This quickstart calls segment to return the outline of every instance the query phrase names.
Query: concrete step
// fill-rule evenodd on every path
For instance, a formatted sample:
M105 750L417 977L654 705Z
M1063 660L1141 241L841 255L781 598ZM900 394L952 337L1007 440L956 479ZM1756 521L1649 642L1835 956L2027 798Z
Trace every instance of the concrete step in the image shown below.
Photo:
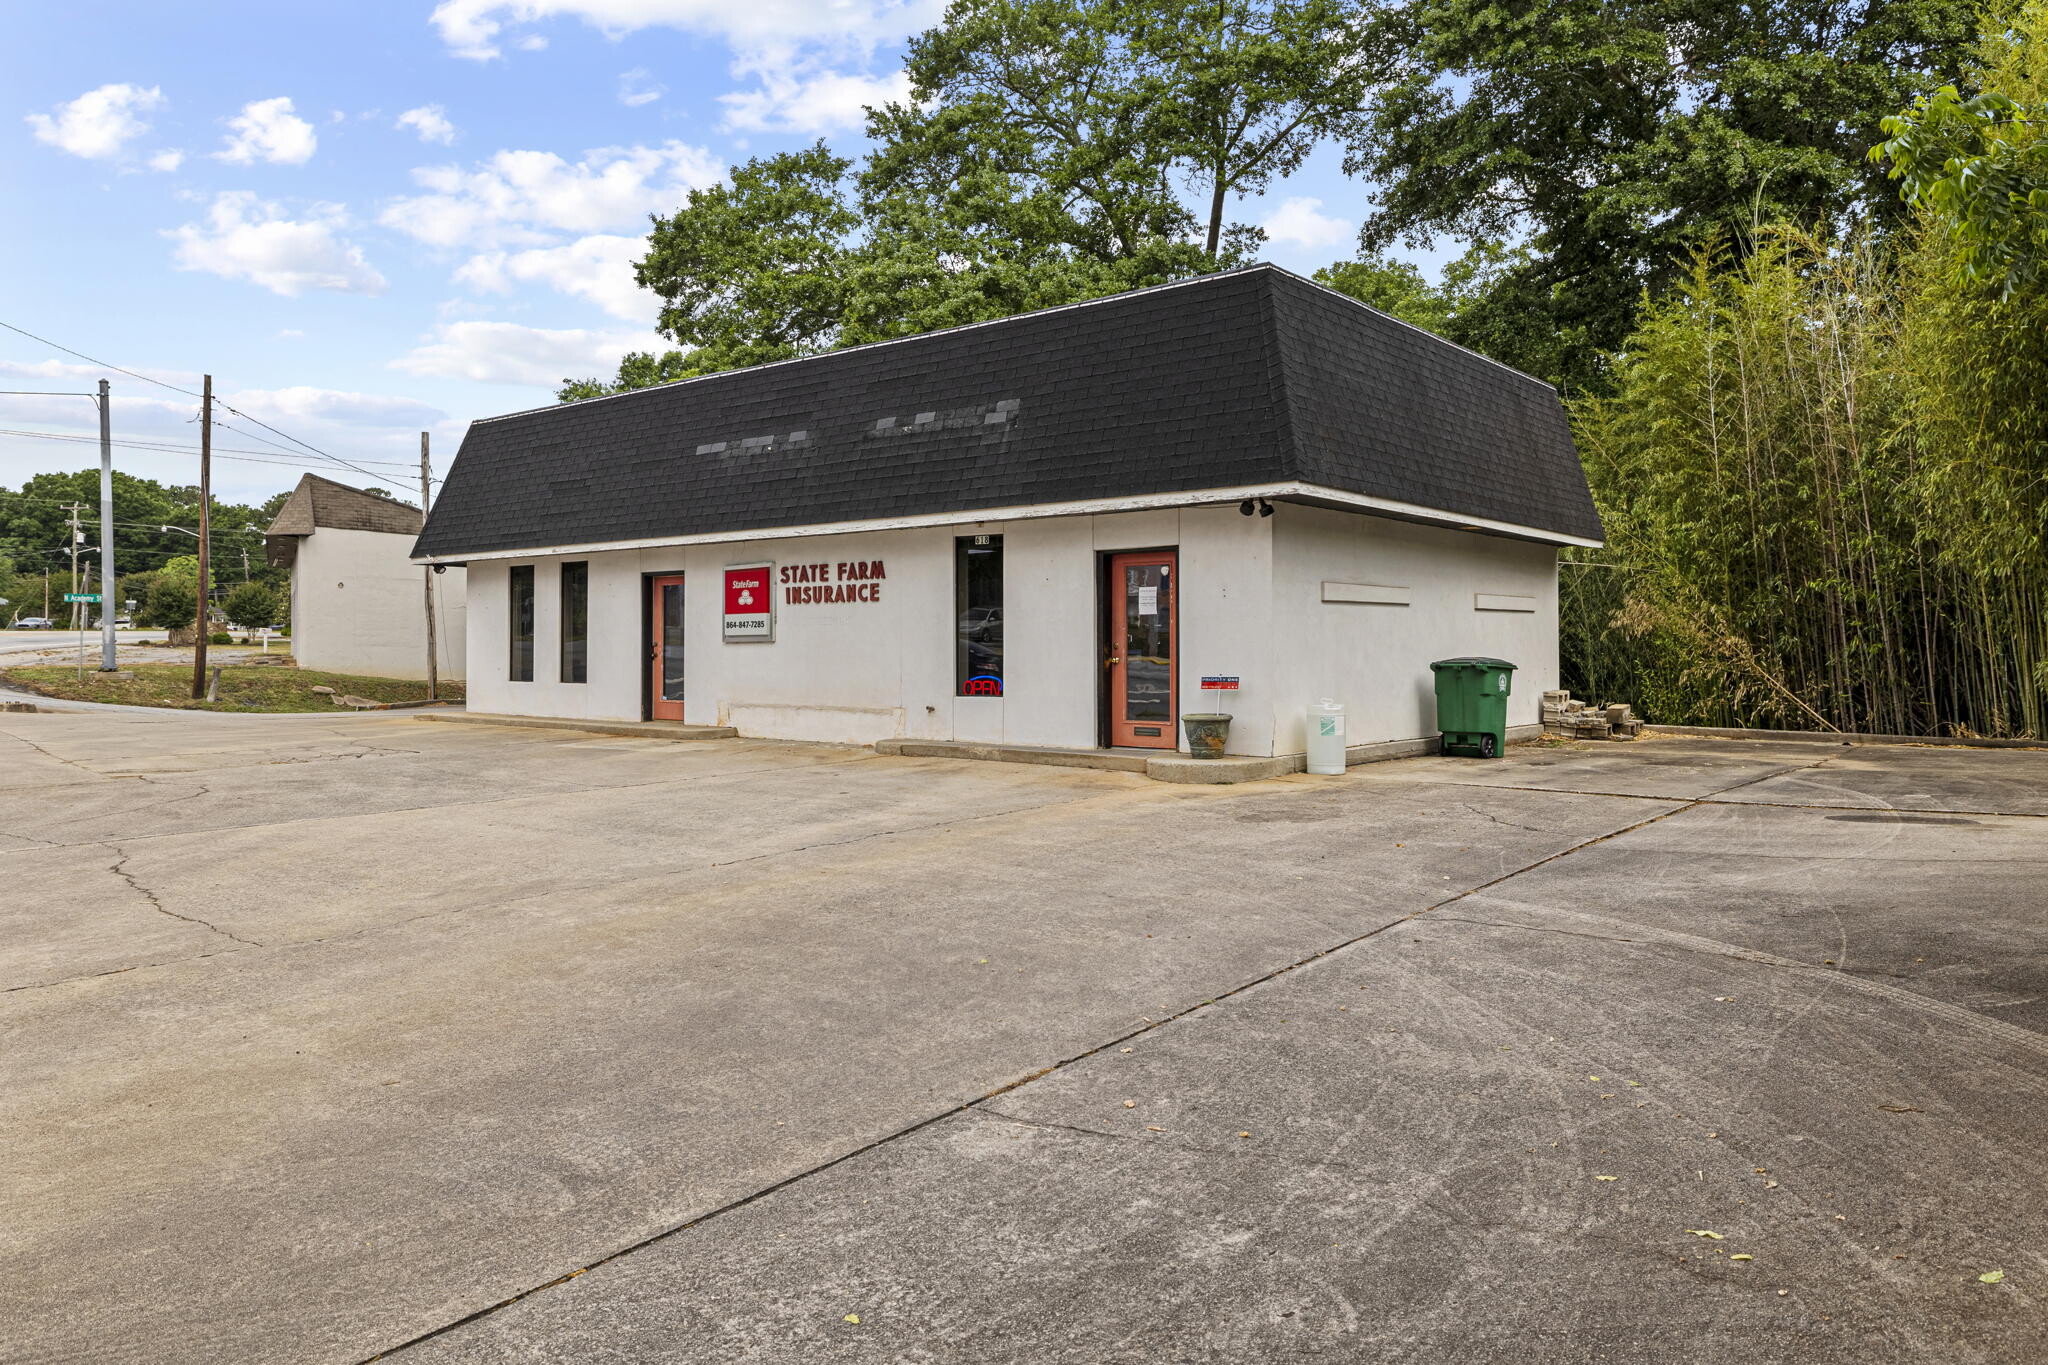
M895 756L945 758L1024 763L1138 773L1145 773L1150 755L1128 750L1075 749L915 739L891 739L874 742L873 748L877 753Z
M733 727L694 725L672 721L614 721L488 714L463 711L424 712L412 719L445 723L464 723L567 731L612 736L665 739L673 741L711 740L736 737L738 732Z
M1170 782L1213 784L1261 780L1303 770L1304 760L1301 755L1276 757L1227 756L1220 759L1193 759L1179 752L1123 749L1079 749L930 740L895 739L875 742L875 752L886 755L1010 762L1128 772Z
M929 740L894 739L874 743L877 754L1030 763L1141 773L1158 781L1198 784L1227 784L1263 780L1306 771L1306 756L1298 753L1272 757L1226 756L1220 759L1195 759L1176 751L1061 748ZM1347 747L1347 767L1397 759L1437 755L1440 741L1435 735L1412 739L1379 741ZM1541 727L1531 725L1508 728L1511 744L1537 738Z

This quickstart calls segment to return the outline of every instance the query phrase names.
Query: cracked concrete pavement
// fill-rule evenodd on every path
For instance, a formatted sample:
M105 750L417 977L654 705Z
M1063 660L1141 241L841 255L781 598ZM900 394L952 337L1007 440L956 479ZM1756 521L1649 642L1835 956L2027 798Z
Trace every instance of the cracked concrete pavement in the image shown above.
M1130 776L738 741L679 744L360 716L256 717L121 713L0 716L0 851L7 1191L0 1360L214 1362L1507 1360L2016 1361L2044 1353L2048 1059L2048 753L1687 740L1515 750L1498 763L1429 758L1231 788L1167 787Z

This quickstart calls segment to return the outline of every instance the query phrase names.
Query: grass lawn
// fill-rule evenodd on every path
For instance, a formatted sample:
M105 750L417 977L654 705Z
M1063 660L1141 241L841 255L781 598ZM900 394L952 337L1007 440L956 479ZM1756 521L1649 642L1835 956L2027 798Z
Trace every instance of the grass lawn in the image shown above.
M3 675L11 683L49 697L118 704L236 712L295 712L339 710L328 697L310 690L323 685L345 694L386 702L427 700L426 682L386 679L269 665L240 665L229 663L221 666L218 702L194 701L190 696L192 672L189 664L137 664L123 670L133 676L105 678L88 668L81 686L75 666L17 667ZM460 701L463 696L462 683L443 680L438 691L442 699Z

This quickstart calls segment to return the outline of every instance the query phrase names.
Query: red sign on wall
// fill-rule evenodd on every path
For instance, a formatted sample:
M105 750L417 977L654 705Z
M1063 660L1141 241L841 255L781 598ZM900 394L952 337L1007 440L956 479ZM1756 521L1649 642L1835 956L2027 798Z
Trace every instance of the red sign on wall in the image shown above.
M774 611L772 583L775 566L766 563L727 566L724 572L723 638L728 641L764 641L773 639Z

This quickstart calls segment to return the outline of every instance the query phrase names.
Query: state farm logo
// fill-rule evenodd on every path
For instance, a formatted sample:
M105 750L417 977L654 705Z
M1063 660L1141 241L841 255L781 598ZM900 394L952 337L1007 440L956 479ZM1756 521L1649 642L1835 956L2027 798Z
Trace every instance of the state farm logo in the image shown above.
M774 608L772 587L774 567L771 563L727 567L724 572L724 608L723 635L726 640L769 640L773 638Z
M727 612L735 615L757 613L766 601L766 575L757 570L729 572L727 579Z

